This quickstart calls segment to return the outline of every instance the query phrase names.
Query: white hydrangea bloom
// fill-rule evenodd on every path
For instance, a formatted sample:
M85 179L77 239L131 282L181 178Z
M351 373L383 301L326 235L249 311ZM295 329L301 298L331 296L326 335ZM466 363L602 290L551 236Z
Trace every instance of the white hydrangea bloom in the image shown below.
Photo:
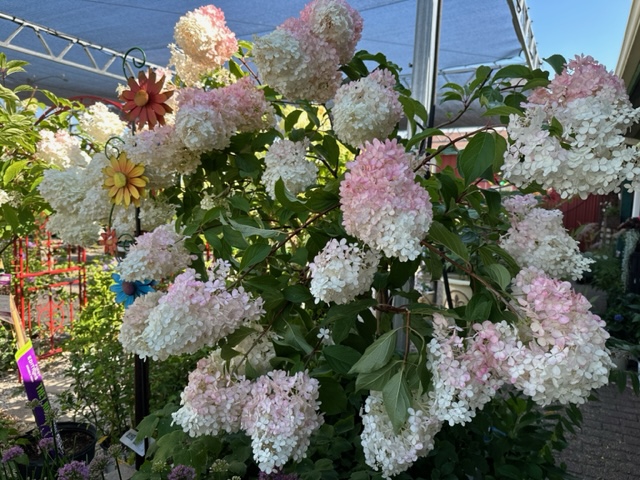
M0 206L6 203L9 203L11 199L11 196L4 190L0 189Z
M532 266L540 269L552 277L557 278L581 279L584 272L589 270L589 265L595 261L580 254L578 242L569 235L562 223L563 213L559 210L549 210L535 207L536 202L532 194L525 197L512 197L505 199L504 204L511 217L511 227L500 240L501 245L516 261L522 267ZM527 197L533 199L533 204L526 203L522 200Z
M368 76L354 82L348 83L340 87L335 97L335 102L332 109L333 125L336 135L341 141L357 147L367 141L372 142L374 138L383 139L390 135L403 114L402 106L399 101L399 93L393 90L395 79L391 72L384 70L376 70Z
M108 106L101 102L97 102L89 107L83 112L79 116L78 122L80 127L89 137L91 141L103 145L112 137L117 136L121 136L126 129L126 123L120 119L118 115L109 110Z
M67 130L61 130L54 132L47 130L40 130L40 139L36 145L35 157L47 163L61 168L78 167L84 167L89 163L90 159L89 155L82 150L80 139L71 135Z
M175 231L175 223L169 223L158 227L152 231L137 237L136 241L118 267L118 272L123 280L132 281L159 280L170 277L183 270L191 264L192 256L184 245L185 236Z
M176 132L184 144L189 150L197 152L203 152L209 150L221 150L229 146L231 137L234 132L234 128L220 112L216 111L207 105L197 105L193 106L189 105L180 108L176 114L176 121L175 126Z
M316 303L323 301L328 303L332 301L338 304L345 304L351 301L357 296L369 290L380 260L380 253L370 250L361 250L356 243L348 244L346 239L331 239L309 265L311 276L310 290L315 299Z
M396 435L390 419L386 411L381 393L372 391L366 400L364 410L361 414L363 426L361 437L361 442L367 465L377 471L381 471L383 477L388 479L406 470L421 456L433 449L434 445L434 436L440 431L442 423L429 413L428 399L426 407L422 408L408 408L409 416L405 424ZM420 403L418 399L414 399L414 403Z
M264 159L265 163L265 170L262 175L262 181L270 197L275 199L275 185L278 179L282 179L286 188L295 195L316 182L318 169L314 163L306 158L306 153L309 146L309 142L306 138L303 142L293 142L287 139L283 139L273 143L267 152Z
M125 143L122 148L133 163L139 163L145 166L145 176L149 177L148 189L165 188L173 185L176 181L176 175L188 175L194 172L200 164L200 152L192 151L185 147L173 124L169 124L162 126L157 126L152 130L144 130L135 135L124 137Z

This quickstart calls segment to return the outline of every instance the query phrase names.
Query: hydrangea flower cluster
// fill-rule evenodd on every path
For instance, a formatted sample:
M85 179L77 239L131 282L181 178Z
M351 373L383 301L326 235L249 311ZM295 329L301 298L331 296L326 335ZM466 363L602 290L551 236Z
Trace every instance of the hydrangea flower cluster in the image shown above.
M291 376L281 370L274 370L259 378L252 384L250 394L243 411L241 419L241 426L251 438L254 460L262 471L270 473L284 466L289 459L296 461L305 458L311 435L323 422L323 417L317 413L319 406L318 396L319 382L304 372L299 372Z
M345 143L358 146L365 142L388 137L393 131L397 123L403 115L402 107L398 99L400 94L393 90L396 82L392 73L387 70L376 70L368 76L356 81L345 84L336 93L334 105L332 109L334 130L338 138Z
M465 339L458 334L463 330L456 326L454 322L440 314L433 314L434 335L428 346L428 364L433 376L432 382L433 388L428 394L432 403L431 414L441 422L447 422L451 425L464 424L471 421L477 411L492 399L496 392L504 383L502 379L493 373L482 347L482 336Z
M264 159L265 165L265 170L262 175L262 182L265 186L267 192L272 199L276 199L275 190L275 185L278 179L282 179L286 188L294 195L303 191L309 186L315 183L317 177L318 169L313 161L306 159L306 153L309 146L309 141L294 142L287 139L283 139L273 143L265 155Z
M78 122L79 126L89 137L90 141L103 145L112 137L117 136L121 136L126 129L126 123L122 121L118 115L110 110L104 103L98 102L89 107L79 115Z
M173 422L181 426L183 430L193 437L204 435L217 435L222 432L233 433L240 431L240 418L251 388L250 383L245 377L223 372L224 365L218 358L206 357L198 361L196 369L189 374L188 385L181 394L181 408L172 414Z
M348 244L345 238L340 240L331 239L309 265L311 277L310 290L315 299L316 303L323 301L327 303L333 301L338 304L345 304L353 300L357 296L369 290L380 261L380 256L377 252L362 249L355 243Z
M293 18L286 21L274 31L256 40L253 48L254 60L264 81L274 87L278 92L291 99L304 99L325 102L332 98L340 85L341 77L338 70L339 64L348 61L353 55L362 31L362 20L359 14L342 0L313 0L301 13L299 18Z
M101 171L107 164L106 156L102 153L97 153L85 168L77 167L72 167L62 170L51 169L45 170L42 181L38 187L40 193L44 199L48 201L56 213L50 216L47 223L47 229L58 236L66 243L73 245L92 245L97 241L102 225L106 223L109 216L110 208L107 192L102 186L103 182L103 176Z
M134 135L125 136L124 151L132 162L136 164L142 164L145 168L145 175L149 178L148 189L159 189L171 186L176 182L177 176L181 174L186 175L193 173L200 164L200 152L191 151L185 146L177 132L174 124L167 123L163 126L157 126L152 130L143 130Z
M529 319L526 328L519 324L521 338L532 340L525 342L525 348L510 357L509 376L516 379L513 384L542 406L555 402L583 404L592 390L607 384L609 370L613 364L605 344L610 335L604 328L605 322L589 311L591 305L585 297L571 290L571 284L550 278L540 270L530 267L521 271L515 278L513 288L517 307Z
M406 470L419 458L434 448L434 436L440 431L442 423L429 413L430 409L428 405L422 408L409 408L409 415L405 424L398 433L394 432L393 426L385 408L381 392L372 391L365 401L364 410L361 414L363 426L361 441L366 463L376 471L381 471L382 475L387 479ZM420 403L418 399L414 399L414 403Z
M350 61L354 54L356 46L361 37L363 26L363 20L359 13L343 0L314 0L306 5L300 13L300 19L308 25L313 34L325 41L336 50L340 63L344 64Z
M40 133L40 139L36 145L35 157L50 165L65 169L71 167L84 167L90 162L90 157L81 148L80 139L71 135L67 130L59 130L55 132L43 129Z
M138 347L132 352L142 357L164 360L170 356L194 352L206 346L212 346L245 323L257 321L264 312L261 298L254 299L240 287L236 289L228 290L224 278L215 278L202 282L194 269L188 269L183 273L177 276L164 295L157 299L157 304L150 309L143 320L144 328L137 339L126 339L124 346ZM123 326L131 321L135 325L139 326L144 312L136 308L137 298L124 314ZM135 328L127 328L127 333L132 334Z
M505 154L504 177L518 186L525 186L536 181L546 188L553 188L564 198L576 194L584 198L590 193L605 194L618 191L623 182L628 189L635 189L640 186L637 148L625 145L624 134L632 124L640 120L640 110L632 107L621 80L590 57L578 56L567 64L564 70L547 87L534 90L525 106L525 116L511 115L507 129L511 143ZM554 118L562 127L554 126Z
M273 109L266 101L263 91L257 88L248 76L237 81L237 82L221 88L207 91L195 88L181 89L178 98L179 109L176 114L176 132L183 143L189 150L199 152L210 150L220 150L229 146L231 137L238 131L249 131L258 130L271 124L273 120Z
M238 46L235 34L227 27L223 11L212 5L207 5L194 10L181 17L174 27L174 38L177 45L170 45L172 56L171 63L175 66L179 76L188 84L195 84L201 75L224 64L237 50Z
M570 236L564 227L562 221L563 215L561 211L537 208L537 201L533 195L507 197L503 203L510 215L511 226L507 232L500 240L501 247L510 254L521 267L535 267L542 270L553 278L569 278L573 280L581 279L584 272L589 270L589 265L594 261L580 254L578 242Z
M136 243L132 246L124 259L119 265L118 270L122 279L128 281L143 281L147 279L154 279L158 280L170 277L189 266L192 260L192 256L184 245L185 236L175 230L175 222L159 226L155 229L136 238Z
M389 257L398 257L401 261L412 260L418 257L422 251L420 243L427 233L432 221L432 205L427 191L415 182L415 176L410 166L411 157L395 139L382 142L374 138L372 143L366 142L361 152L354 161L347 163L349 169L340 185L340 199L343 216L343 224L347 233L358 238L375 250L381 250Z

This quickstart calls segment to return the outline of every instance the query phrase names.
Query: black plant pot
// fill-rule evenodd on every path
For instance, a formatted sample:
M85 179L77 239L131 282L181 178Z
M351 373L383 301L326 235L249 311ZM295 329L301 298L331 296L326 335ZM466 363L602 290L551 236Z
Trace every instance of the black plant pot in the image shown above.
M29 458L29 465L17 465L22 478L40 479L48 473L54 475L59 467L74 460L84 461L88 464L94 457L97 438L96 427L90 424L75 422L57 422L57 429L63 444L64 454L56 458L45 458L38 450L37 446L39 437L36 430L29 431L23 438L30 442L23 447Z

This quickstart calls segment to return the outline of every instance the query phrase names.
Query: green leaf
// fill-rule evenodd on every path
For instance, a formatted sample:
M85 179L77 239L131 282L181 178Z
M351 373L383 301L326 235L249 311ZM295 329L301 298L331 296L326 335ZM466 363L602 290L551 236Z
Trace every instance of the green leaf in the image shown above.
M432 128L428 128L413 136L409 139L406 146L406 150L410 149L415 145L419 143L429 137L437 135L444 135L440 129Z
M248 246L248 244L241 233L228 225L223 225L223 236L224 240L234 247L241 249L246 249Z
M19 230L20 228L20 224L19 219L14 208L9 205L5 203L1 206L4 218L14 231Z
M231 219L225 220L227 222L233 227L233 229L239 232L246 238L253 236L258 236L264 238L270 238L281 239L284 237L284 233L275 230L263 229L239 223Z
M491 134L484 132L480 132L473 137L468 144L458 157L458 169L465 180L465 185L469 185L478 178L486 178L487 171L493 166L495 147L495 140Z
M553 68L556 74L561 74L567 62L563 56L558 54L554 54L547 58L542 59L546 62Z
M287 322L284 335L284 340L286 344L291 346L303 352L308 355L313 351L313 347L307 342L302 331L301 326Z
M303 112L302 110L295 110L288 114L285 120L284 127L286 132L290 132L294 127L298 121L300 117Z
M338 206L340 201L339 197L336 193L320 189L315 189L313 192L308 194L308 198L306 205L310 210L317 213L329 210Z
M240 269L241 271L258 263L262 261L267 258L271 250L270 244L262 243L256 243L251 245L245 250L244 254L240 263Z
M406 381L405 374L405 370L401 370L394 375L385 386L382 391L385 408L393 426L395 432L398 433L407 420L409 414L408 410L411 406L411 394Z
M495 80L505 78L512 79L516 79L529 78L531 75L531 70L527 67L523 65L509 65L500 69L494 74L493 79Z
M395 350L397 339L397 329L386 333L380 337L366 349L364 353L358 361L354 364L348 373L370 373L386 365L391 359Z
M342 374L348 374L353 365L356 363L361 356L358 351L350 347L342 345L331 345L323 348L322 352L328 364L335 373Z
M22 161L17 161L8 166L3 176L3 184L7 185L21 172L28 163L28 160L20 160Z
M522 111L514 107L504 105L496 107L489 109L482 114L482 116L507 116L513 114L520 116L522 116L525 114Z
M493 302L490 295L483 292L473 296L465 308L465 319L471 322L481 322L489 318Z
M325 414L332 415L339 414L345 411L348 400L343 388L342 387L339 382L332 378L323 377L318 379L319 381L319 394L320 408Z
M430 239L439 244L444 246L466 261L469 259L469 252L459 236L449 230L443 225L437 221L433 221L428 234Z
M307 287L300 284L285 287L283 293L285 299L293 303L299 304L314 299Z
M368 373L363 373L359 374L356 380L356 391L365 390L382 391L389 381L400 367L402 364L402 360L396 360L375 371Z
M285 207L294 212L300 213L303 212L307 212L308 210L305 204L287 190L282 179L278 178L275 185L274 192L275 190L276 199Z
M504 163L504 155L507 149L507 142L505 138L501 135L495 132L494 131L493 136L495 143L494 157L493 164L493 172L495 173L500 172Z
M508 271L503 265L496 263L484 267L489 277L505 291L511 281L511 276Z

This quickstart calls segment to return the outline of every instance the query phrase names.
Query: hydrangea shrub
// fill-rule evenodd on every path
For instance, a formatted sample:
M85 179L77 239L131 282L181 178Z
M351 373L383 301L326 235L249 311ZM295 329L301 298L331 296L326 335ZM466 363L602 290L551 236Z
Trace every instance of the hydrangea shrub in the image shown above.
M523 415L532 420L560 403L576 419L575 405L585 402L593 390L607 383L611 363L603 321L590 311L588 299L573 291L568 280L579 278L590 267L562 226L560 212L539 209L535 195L522 195L519 186L538 193L552 187L564 196L634 189L640 169L637 148L623 143L623 134L640 113L631 107L620 81L589 57L572 59L551 82L547 72L512 65L495 71L482 66L467 86L450 85L442 99L460 102L461 115L474 101L508 124L487 124L469 133L428 148L427 138L438 135L447 124L426 130L426 111L402 84L396 66L381 55L354 51L362 31L362 16L343 0L313 0L301 13L252 43L236 40L216 6L201 7L179 19L171 49L176 76L165 87L175 91L165 125L124 134L120 146L134 163L144 165L149 191L138 212L143 221L166 219L139 236L118 268L124 281L158 281L158 291L136 298L126 311L119 339L127 351L156 362L174 355L200 355L177 405L142 423L141 434L152 434L159 421L168 436L159 440L153 461L183 464L186 458L168 438L203 439L207 456L192 461L199 473L212 465L233 474L264 478L294 474L310 480L384 477L443 478L420 469L447 469L450 478L486 474L501 477L522 467L534 478L562 478L549 452L558 447L564 423L543 421L532 432L520 431ZM87 238L77 225L116 226L119 234L134 235L135 214L116 206L113 215L98 210L110 200L94 179L92 166L114 153L100 147L88 164L53 162L63 169L47 173L39 191L74 222L52 224L64 238ZM473 295L467 305L429 304L411 279L447 280L453 272L468 278ZM456 169L441 168L441 153L459 148ZM65 201L55 204L55 185L64 187ZM411 129L405 136L397 131L403 114ZM512 181L511 189L498 188L498 177Z

